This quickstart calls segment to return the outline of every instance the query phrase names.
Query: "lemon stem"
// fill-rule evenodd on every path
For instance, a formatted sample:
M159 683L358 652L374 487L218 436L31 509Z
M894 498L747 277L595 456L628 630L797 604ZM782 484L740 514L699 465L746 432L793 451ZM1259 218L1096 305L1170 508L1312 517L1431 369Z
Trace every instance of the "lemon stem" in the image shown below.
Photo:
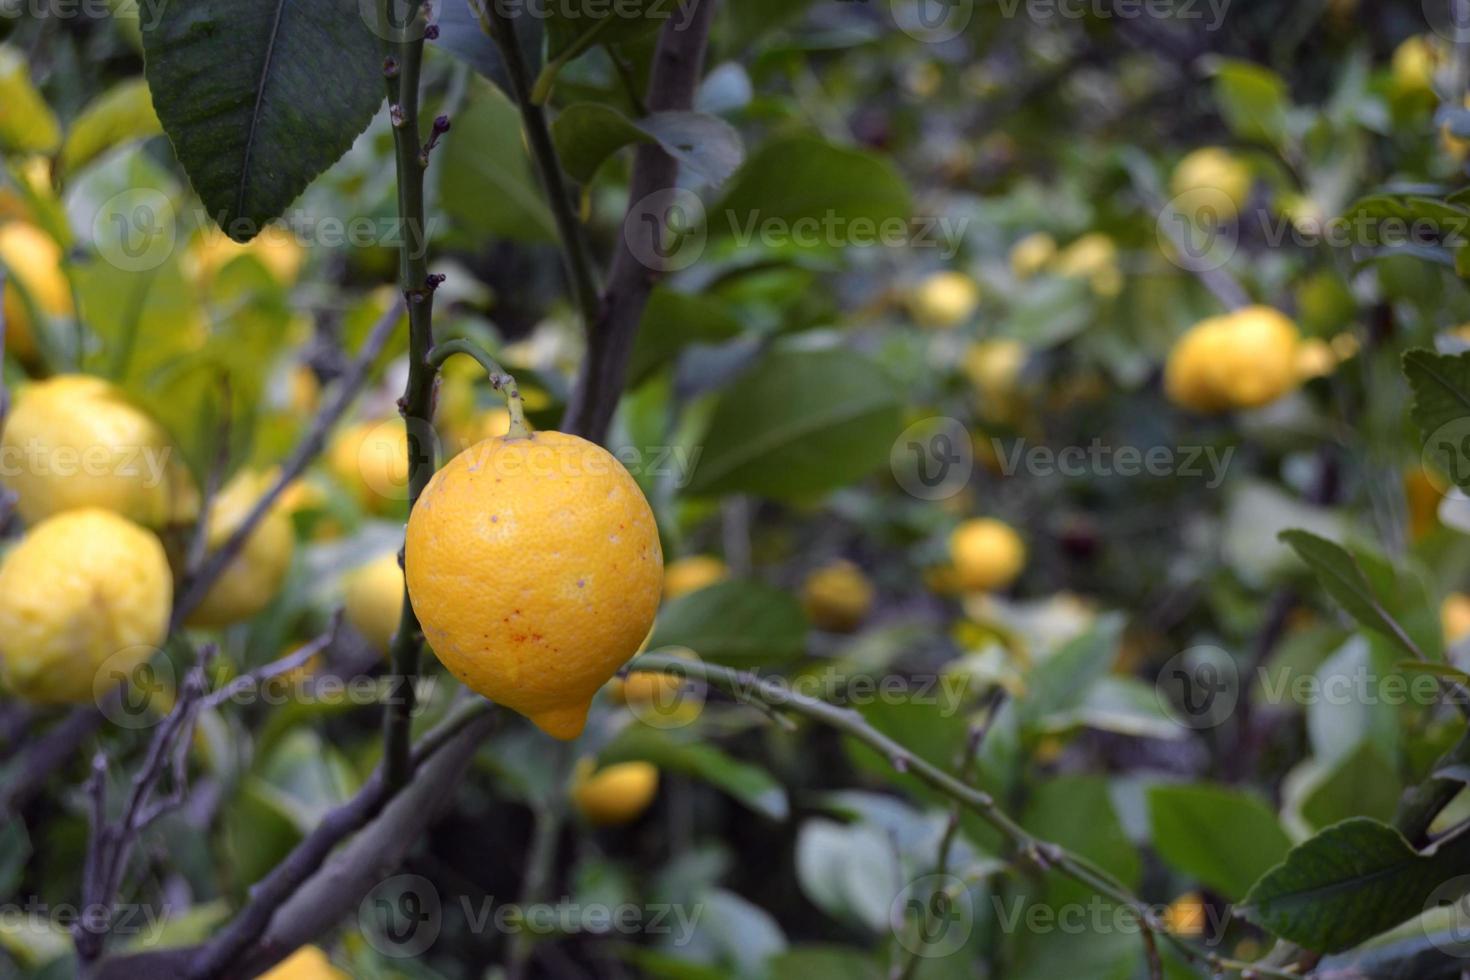
M484 350L467 340L457 339L437 345L430 354L429 363L438 372L453 355L463 354L476 360L485 371L493 388L504 395L510 419L508 439L525 439L531 437L532 431L525 418L524 403L515 378L507 372Z

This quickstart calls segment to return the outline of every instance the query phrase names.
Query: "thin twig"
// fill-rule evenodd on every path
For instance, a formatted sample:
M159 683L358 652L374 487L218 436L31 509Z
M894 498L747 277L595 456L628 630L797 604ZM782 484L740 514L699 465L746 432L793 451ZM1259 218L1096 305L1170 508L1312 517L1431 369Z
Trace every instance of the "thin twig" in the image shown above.
M343 618L343 613L340 609L332 618L328 628L324 633L292 653L264 666L236 678L219 690L204 699L204 708L216 708L232 700L245 691L260 688L270 681L296 670L327 649L336 641Z
M298 478L324 449L331 430L341 419L369 377L373 366L403 314L404 304L397 303L375 324L358 355L339 385L334 396L323 409L282 467L279 477L220 548L213 552L181 590L172 614L170 632L174 631L203 600L214 583L239 553L252 533L275 505L288 486Z
M586 328L590 330L599 318L602 304L587 236L573 206L573 202L543 108L533 97L532 82L520 48L514 17L501 9L500 0L473 0L472 5L479 16L481 27L498 45L522 118L525 131L561 241L565 264ZM610 23L610 17L600 23Z

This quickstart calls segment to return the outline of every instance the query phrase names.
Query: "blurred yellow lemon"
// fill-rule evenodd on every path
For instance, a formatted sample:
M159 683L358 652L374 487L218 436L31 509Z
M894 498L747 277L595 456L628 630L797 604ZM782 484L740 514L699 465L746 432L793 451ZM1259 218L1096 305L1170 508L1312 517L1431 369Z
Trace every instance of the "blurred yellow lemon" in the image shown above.
M570 789L572 801L578 812L590 823L600 826L614 826L630 823L645 812L656 796L659 780L658 768L647 762L639 761L616 764L598 770L594 760L584 757L575 766Z
M350 426L340 433L329 448L326 461L329 470L344 487L351 491L366 510L381 514L393 509L394 504L408 499L409 470L407 429L401 417L378 421L366 421Z
M1027 236L1014 245L1010 254L1010 262L1013 274L1019 280L1029 279L1041 273L1056 257L1058 249L1057 242L1050 234L1037 232Z
M981 301L980 287L969 275L955 271L943 271L931 275L916 286L909 296L908 303L911 315L922 326L939 329L952 329L968 321L975 313Z
M1208 923L1208 911L1201 897L1196 893L1188 893L1178 898L1167 907L1164 916L1165 928L1172 934L1185 937L1201 937L1206 931Z
M124 678L153 655L165 638L172 602L172 579L164 550L156 535L110 511L98 509L72 510L41 522L8 554L0 568L0 671L8 689L23 698L41 703L90 702L98 692L99 672L105 669L104 690L109 677Z
M875 597L874 588L862 571L851 562L839 561L814 571L806 580L802 590L802 604L811 622L819 628L831 632L845 633L855 630L870 613Z
M1392 56L1391 71L1395 90L1402 94L1434 94L1435 75L1443 59L1442 51L1432 38L1420 35L1409 38L1400 44Z
M22 296L22 288L40 314L49 317L70 317L74 311L72 292L62 269L62 249L52 238L34 225L18 221L0 225L0 263L7 273L3 297L3 309L6 325L6 348L25 361L36 357L35 325L31 322L30 311Z
M1026 565L1026 547L1015 530L1001 521L987 518L978 518L964 522L951 534L950 553L958 586L965 592L986 592L1004 589L1013 583Z
M1053 266L1054 272L1064 277L1088 280L1094 292L1103 298L1113 298L1120 294L1124 283L1120 266L1117 246L1111 237L1102 233L1090 233L1079 238L1058 254Z
M202 282L212 281L223 268L238 258L248 255L258 260L278 283L285 286L293 285L297 280L306 258L303 247L289 230L272 225L246 245L236 242L220 231L212 228L196 240L192 255L195 273Z
M1297 326L1281 312L1268 307L1256 306L1201 321L1175 345L1166 364L1165 387L1168 397L1182 407L1202 413L1262 407L1295 390L1300 381L1299 347L1302 341Z
M288 511L277 503L268 512L245 541L240 553L229 563L198 606L186 617L190 626L221 627L252 618L267 607L280 590L293 557L295 541ZM207 543L211 551L221 547L242 524L257 502L273 483L275 476L270 473L243 472L225 486L214 501L209 516Z
M197 514L198 496L193 483L162 426L127 399L121 391L99 377L64 375L22 387L0 444L0 480L17 495L17 508L24 521L33 524L61 511L90 507L105 508L149 527L191 520Z
M1456 644L1470 634L1470 597L1462 593L1453 593L1445 599L1441 607L1441 619L1445 641L1449 644Z
M703 589L725 580L729 575L729 569L721 559L707 555L697 555L676 560L668 564L665 570L663 592L664 600L672 600Z
M1218 191L1233 204L1234 211L1221 217L1232 221L1249 200L1253 181L1250 169L1228 151L1218 147L1207 147L1192 152L1178 163L1172 177L1171 188L1174 195L1179 196L1206 191Z
M380 653L388 652L400 621L404 594L404 576L396 553L389 553L350 573L346 580L345 599L345 613L347 621Z
M350 980L347 974L335 968L322 950L314 946L304 946L274 968L263 975L259 980Z

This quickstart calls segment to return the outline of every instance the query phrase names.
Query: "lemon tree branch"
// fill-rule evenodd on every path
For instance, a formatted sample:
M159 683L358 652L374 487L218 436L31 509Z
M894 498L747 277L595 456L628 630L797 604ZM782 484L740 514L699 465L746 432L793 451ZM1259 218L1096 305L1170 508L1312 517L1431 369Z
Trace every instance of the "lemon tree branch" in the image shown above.
M1299 976L1251 964L1241 963L1196 950L1168 932L1144 902L1111 875L1063 847L1035 837L1001 809L990 795L973 787L917 755L898 742L874 728L859 713L795 691L768 678L663 653L652 653L639 656L630 666L630 671L663 673L689 677L718 686L742 700L752 699L774 710L791 712L824 724L874 749L899 772L907 773L974 812L1009 840L1018 853L1042 870L1054 870L1133 911L1145 939L1151 969L1156 958L1155 935L1160 935L1219 970L1239 972L1253 971L1253 976L1288 977Z
M485 371L493 388L504 394L510 418L510 437L515 438L525 438L531 433L525 418L523 401L516 379L506 371L483 349L467 340L456 339L438 345L431 351L429 362L436 372L454 355L463 354L476 360Z

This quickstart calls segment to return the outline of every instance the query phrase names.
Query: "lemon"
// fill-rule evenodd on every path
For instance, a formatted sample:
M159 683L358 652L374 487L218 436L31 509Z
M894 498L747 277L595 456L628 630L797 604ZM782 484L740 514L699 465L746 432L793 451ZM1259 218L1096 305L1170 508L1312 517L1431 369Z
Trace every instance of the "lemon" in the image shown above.
M611 453L575 436L548 431L530 437L489 439L455 457L434 476L409 518L406 548L407 587L431 648L450 671L473 690L526 716L546 733L568 741L582 733L593 696L645 642L657 611L663 582L662 552L653 513L636 482Z
M1169 933L1186 937L1198 937L1205 933L1208 923L1207 909L1199 895L1195 893L1188 893L1178 898L1165 909L1164 922Z
M1222 216L1232 220L1246 204L1250 196L1253 180L1250 169L1228 151L1218 147L1207 147L1192 152L1179 162L1172 175L1171 188L1174 195L1183 196L1208 191L1218 192L1228 199L1234 210Z
M294 551L294 533L288 511L278 504L269 510L246 540L239 554L229 563L198 606L188 616L188 625L202 627L221 627L252 618L267 607L278 593L289 569ZM220 547L232 536L274 481L274 473L243 472L223 488L212 504L206 542L211 551Z
M301 948L274 968L263 975L259 980L349 980L348 975L334 967L324 952L316 946L306 946Z
M1306 381L1329 376L1337 369L1339 361L1329 342L1320 338L1310 338L1301 343L1296 354L1295 372L1299 381Z
M1441 144L1447 155L1458 163L1463 164L1470 155L1470 140L1455 135L1449 123L1443 123L1440 128L1440 136ZM1470 109L1470 97L1467 97L1463 104L1465 108Z
M352 491L362 506L370 512L383 513L408 497L409 470L407 429L401 418L376 421L365 421L349 427L337 436L328 450L327 467L342 485Z
M6 326L6 348L25 361L36 357L35 325L31 322L29 309L22 296L22 288L38 312L49 317L70 317L74 311L71 289L62 269L62 249L52 238L36 226L22 222L11 222L0 227L0 263L7 273L2 303Z
M163 428L107 381L84 375L64 375L22 387L0 444L0 480L17 495L17 507L24 521L33 524L61 511L90 507L110 509L131 520L154 528L173 521L192 521L198 509L197 492Z
M153 533L107 510L83 508L52 517L35 526L0 564L0 671L9 690L23 698L41 703L84 703L94 699L94 684L105 664L108 677L124 677L150 657L165 639L172 601L172 579L162 544Z
M831 632L845 633L855 630L870 613L875 597L874 588L859 568L850 562L839 561L817 570L808 577L802 590L802 604L811 622L821 629Z
M595 825L610 826L630 823L645 812L656 796L659 780L658 768L647 762L637 761L611 765L599 771L593 759L583 757L574 768L570 790L573 804L584 819Z
M1298 328L1286 315L1268 307L1257 306L1200 321L1172 349L1165 369L1165 390L1169 398L1181 407L1207 414L1233 409L1257 408L1275 401L1296 388L1301 380L1301 338Z
M668 564L665 570L663 591L664 599L671 600L701 590L725 580L729 575L729 569L721 559L707 555L696 555L676 560Z
M1019 535L1008 525L995 519L979 518L964 522L951 534L950 552L958 586L965 592L985 592L1004 589L1013 583L1025 566L1026 548Z
M1058 248L1056 241L1051 235L1044 233L1033 233L1020 240L1011 250L1010 261L1013 274L1019 280L1029 279L1041 273L1055 258Z
M396 553L388 553L349 574L346 582L345 611L347 621L380 653L387 652L397 631L401 617L404 592L404 576Z
M1392 56L1391 71L1395 90L1402 94L1433 94L1435 75L1443 58L1441 51L1428 36L1413 36L1401 43Z
M969 275L955 271L942 271L929 276L912 291L908 301L911 314L921 326L939 329L952 329L968 321L978 309L981 299L980 287Z
M1440 490L1424 467L1416 466L1406 471L1403 482L1411 537L1416 541L1430 533L1439 526L1439 508L1443 498Z
M1470 597L1462 593L1454 593L1445 599L1441 607L1441 620L1445 642L1454 645L1470 635Z
M1054 271L1060 276L1088 280L1094 292L1104 298L1116 297L1123 289L1123 279L1119 264L1117 244L1107 235L1102 233L1091 233L1081 237L1058 254L1053 266Z
M272 226L246 244L238 243L217 229L205 233L195 243L192 256L196 274L201 281L207 283L213 280L223 268L238 258L248 255L259 261L277 282L284 286L290 286L297 281L306 256L303 247L287 229Z

